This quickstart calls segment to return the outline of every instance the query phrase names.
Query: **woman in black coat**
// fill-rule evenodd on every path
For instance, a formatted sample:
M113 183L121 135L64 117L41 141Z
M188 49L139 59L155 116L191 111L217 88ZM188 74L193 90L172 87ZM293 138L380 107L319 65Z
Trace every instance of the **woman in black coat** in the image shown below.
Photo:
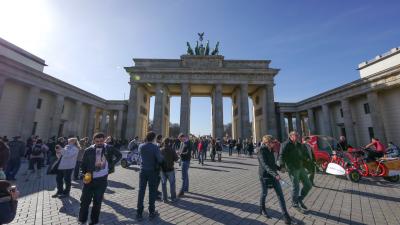
M283 193L280 183L280 177L277 171L278 169L274 155L273 146L273 137L269 135L264 135L260 149L258 153L259 167L259 176L262 189L260 200L260 214L264 215L268 218L270 218L266 211L265 201L268 193L268 188L274 188L278 198L281 209L284 215L284 220L286 224L291 224L292 220L289 215L287 210Z

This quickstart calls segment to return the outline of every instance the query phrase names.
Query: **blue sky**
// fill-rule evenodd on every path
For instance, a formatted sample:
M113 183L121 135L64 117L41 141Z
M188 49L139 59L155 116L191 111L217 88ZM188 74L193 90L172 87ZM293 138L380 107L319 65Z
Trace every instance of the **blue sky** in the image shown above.
M228 59L272 59L271 67L282 69L276 78L275 101L290 102L298 101L354 80L359 78L357 67L359 63L400 45L400 13L400 1L392 0L381 1L363 0L333 1L309 0L300 1L232 0L211 0L205 1L185 0L150 0L136 1L132 0L118 1L104 0L32 1L4 0L0 2L0 36L5 39L45 59L48 66L45 72L106 99L122 99L129 95L128 77L122 67L132 65L132 58L176 58L185 53L185 41L194 42L197 38L197 32L205 32L205 39L213 43L220 41L220 52ZM192 133L210 133L211 121L210 99L192 99ZM179 98L172 98L171 122L179 122ZM230 108L228 100L224 100L224 122L230 122Z

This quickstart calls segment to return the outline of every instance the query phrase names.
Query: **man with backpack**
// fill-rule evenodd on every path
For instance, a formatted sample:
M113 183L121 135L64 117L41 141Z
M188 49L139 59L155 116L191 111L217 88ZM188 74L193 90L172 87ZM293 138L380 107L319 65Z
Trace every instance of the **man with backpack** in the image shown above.
M37 178L39 178L41 177L40 173L42 172L40 170L43 166L44 158L46 153L48 149L46 145L44 145L42 140L41 139L37 139L36 143L34 143L32 147L28 153L27 153L29 156L29 166L28 170L30 170L30 175L29 172L26 178L26 181L28 181L31 174L35 173L35 164L36 166L36 170Z

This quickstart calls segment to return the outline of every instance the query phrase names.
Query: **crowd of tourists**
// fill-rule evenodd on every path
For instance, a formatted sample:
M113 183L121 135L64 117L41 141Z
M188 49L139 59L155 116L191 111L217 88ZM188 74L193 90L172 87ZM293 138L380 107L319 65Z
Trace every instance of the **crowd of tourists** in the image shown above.
M281 143L271 135L265 135L259 143L253 143L252 139L216 139L209 136L197 137L181 134L176 138L165 138L152 132L148 132L143 142L136 137L128 145L128 150L137 151L141 158L139 177L137 207L137 213L136 217L139 222L143 217L145 192L148 185L149 202L149 219L155 218L159 215L155 208L155 203L157 199L167 202L174 203L189 191L189 176L190 160L195 159L203 166L208 154L211 161L221 161L223 149L227 148L229 157L236 152L238 157L245 155L252 157L256 152L259 163L259 176L261 185L260 206L260 214L270 218L265 206L268 189L273 188L276 192L283 215L283 219L286 224L294 224L287 210L281 184L286 184L277 172L288 172L292 187L291 198L292 208L304 213L309 210L303 201L314 184L314 176L317 169L314 154L306 138L301 141L297 132L293 131L285 142ZM41 169L47 165L47 174L54 174L57 185L53 198L68 198L71 190L71 179L83 182L78 222L84 224L88 221L89 207L93 202L90 224L98 224L104 193L107 187L108 175L114 172L115 165L122 159L120 148L127 141L115 140L112 136L107 137L102 133L96 133L90 141L88 137L83 138L73 137L50 138L45 144L39 136L32 136L24 143L19 136L14 136L10 142L7 137L0 138L0 213L0 224L8 223L15 217L19 192L13 183L21 165L21 160L25 157L28 161L28 168L20 177L27 181L33 178L41 178ZM365 147L373 147L378 157L385 153L390 153L399 148L390 142L388 149L377 139L373 137L372 142ZM175 177L175 165L177 161L181 168L182 185L177 195ZM344 137L340 137L337 148L346 150L350 147ZM168 183L170 192L166 193Z

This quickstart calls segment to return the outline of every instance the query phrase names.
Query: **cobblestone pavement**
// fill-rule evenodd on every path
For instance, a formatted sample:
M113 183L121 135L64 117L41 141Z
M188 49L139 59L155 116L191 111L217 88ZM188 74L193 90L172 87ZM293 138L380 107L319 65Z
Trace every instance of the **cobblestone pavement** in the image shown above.
M258 214L258 203L260 188L258 177L258 162L256 158L234 157L225 156L222 162L208 162L203 166L199 165L196 161L192 161L190 171L190 193L175 204L167 204L157 201L156 207L160 214L160 218L149 221L146 213L144 221L139 223L135 220L138 182L138 172L133 169L116 168L116 172L109 177L109 185L103 202L100 224L206 224L283 224L279 207L274 191L270 191L267 201L267 207L273 219L268 219ZM290 213L299 224L400 224L400 184L395 184L379 179L365 179L358 184L350 182L343 178L325 175L316 174L316 183L318 187L314 187L305 201L310 210L308 214L301 214L290 207L290 187L284 190ZM35 176L25 183L23 175L19 175L17 184L22 196L19 201L17 216L12 224L77 224L77 217L79 210L79 200L81 192L81 184L74 181L70 199L55 199L51 198L55 188L55 177L43 175L39 179ZM177 190L181 183L181 176L179 168L177 174ZM23 174L26 170L26 163L19 172ZM287 174L282 174L283 179L288 180Z

